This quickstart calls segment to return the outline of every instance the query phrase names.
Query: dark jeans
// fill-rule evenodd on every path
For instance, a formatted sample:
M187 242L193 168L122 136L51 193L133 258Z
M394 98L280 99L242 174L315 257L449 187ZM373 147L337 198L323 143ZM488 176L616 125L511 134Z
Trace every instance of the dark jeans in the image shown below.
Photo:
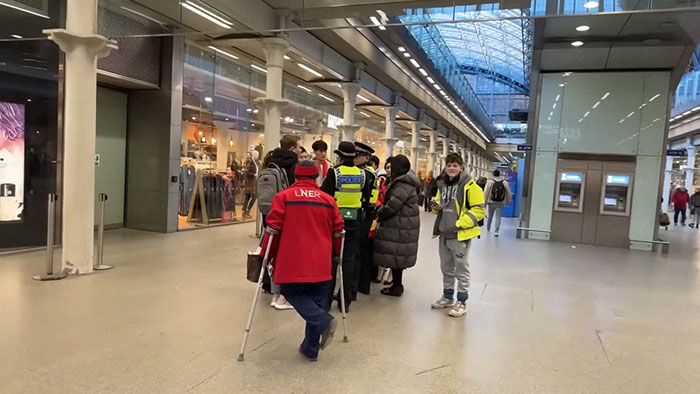
M355 283L355 258L356 254L359 229L359 225L358 220L347 220L345 223L345 241L343 255L343 270L345 297L346 305L351 302L353 283ZM329 291L329 298L328 309L334 297L338 269L337 264L334 260L332 267L332 279Z
M676 224L678 223L678 219L679 213L681 216L681 224L685 224L686 220L686 209L675 209L674 218L674 224Z
M301 346L302 351L308 358L317 358L320 348L320 338L323 332L334 318L328 312L328 300L327 296L328 292L329 282L320 282L316 283L281 283L281 293L294 308L297 312L306 322L305 336Z
M393 280L392 283L392 287L404 286L403 285L403 281L402 281L404 269L397 268L393 268L392 271L392 276Z
M358 291L369 295L372 278L376 277L376 270L372 276L374 264L373 259L373 240L368 237L371 227L373 215L369 215L360 222L358 237L358 252L356 253L355 280L353 284L352 295L355 301Z
M256 195L253 193L246 193L245 196L243 205L243 209L244 213L248 214L252 208L256 200Z
M432 198L428 195L425 195L424 200L424 208L426 212L429 212L430 210Z

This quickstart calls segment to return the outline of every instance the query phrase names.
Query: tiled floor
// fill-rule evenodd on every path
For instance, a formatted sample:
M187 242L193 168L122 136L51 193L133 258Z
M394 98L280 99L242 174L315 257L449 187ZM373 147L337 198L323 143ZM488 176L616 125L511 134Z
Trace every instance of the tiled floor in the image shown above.
M698 257L699 230L672 226L666 235L674 242L670 256L616 249L516 240L512 221L505 222L499 239L485 234L471 249L473 280L468 317L460 319L449 318L444 311L430 311L429 303L439 296L441 284L436 240L430 238L432 216L425 214L418 265L405 273L406 292L400 299L381 296L375 287L371 296L362 296L349 315L350 343L337 342L321 353L318 363L304 362L296 352L302 336L302 320L292 311L275 311L261 301L244 363L235 361L255 285L245 281L245 252L255 247L252 224L228 226L167 235L124 230L107 232L106 261L117 266L114 270L55 282L34 282L30 276L42 272L42 252L0 257L0 393L363 393L367 392L494 393L604 392L611 393L697 393L700 380L700 281Z

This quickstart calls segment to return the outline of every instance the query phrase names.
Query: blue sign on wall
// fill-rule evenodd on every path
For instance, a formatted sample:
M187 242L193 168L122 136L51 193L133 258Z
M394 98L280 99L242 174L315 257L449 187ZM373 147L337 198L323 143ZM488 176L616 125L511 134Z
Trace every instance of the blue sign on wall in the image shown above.
M685 150L676 150L668 149L667 152L667 156L680 157L684 157L687 155L687 151Z
M520 144L522 145L517 145L517 151L532 151L533 147L531 144Z

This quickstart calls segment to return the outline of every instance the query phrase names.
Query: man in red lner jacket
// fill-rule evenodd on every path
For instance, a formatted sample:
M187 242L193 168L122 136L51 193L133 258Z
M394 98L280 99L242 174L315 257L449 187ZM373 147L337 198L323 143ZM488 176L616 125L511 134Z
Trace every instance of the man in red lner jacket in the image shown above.
M330 291L332 258L340 254L340 244L344 223L334 198L321 191L315 181L319 170L313 161L302 161L295 168L296 182L290 187L278 193L273 199L271 210L266 218L267 227L280 234L275 236L270 255L274 260L274 282L281 285L281 294L291 303L306 322L305 338L300 347L300 352L311 361L316 361L320 349L324 349L332 340L337 323L328 312L328 295ZM268 246L269 232L262 244ZM261 256L265 253L264 247Z

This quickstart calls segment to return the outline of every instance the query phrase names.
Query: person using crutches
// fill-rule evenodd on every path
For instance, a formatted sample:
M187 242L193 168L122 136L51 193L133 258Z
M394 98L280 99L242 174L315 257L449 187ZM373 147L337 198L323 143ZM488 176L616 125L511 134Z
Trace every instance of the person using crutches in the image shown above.
M274 282L281 285L281 293L295 308L298 313L306 322L305 336L299 350L309 361L316 361L320 349L325 349L333 338L337 323L328 312L328 296L332 275L331 271L333 256L339 256L342 248L344 222L334 198L320 191L315 179L318 175L318 168L312 161L298 162L295 171L296 181L292 186L276 195L273 200L271 210L265 219L270 230L280 234L272 236L271 246L268 240L272 233L266 233L261 254L265 256L266 248L270 247L269 259L274 261Z

